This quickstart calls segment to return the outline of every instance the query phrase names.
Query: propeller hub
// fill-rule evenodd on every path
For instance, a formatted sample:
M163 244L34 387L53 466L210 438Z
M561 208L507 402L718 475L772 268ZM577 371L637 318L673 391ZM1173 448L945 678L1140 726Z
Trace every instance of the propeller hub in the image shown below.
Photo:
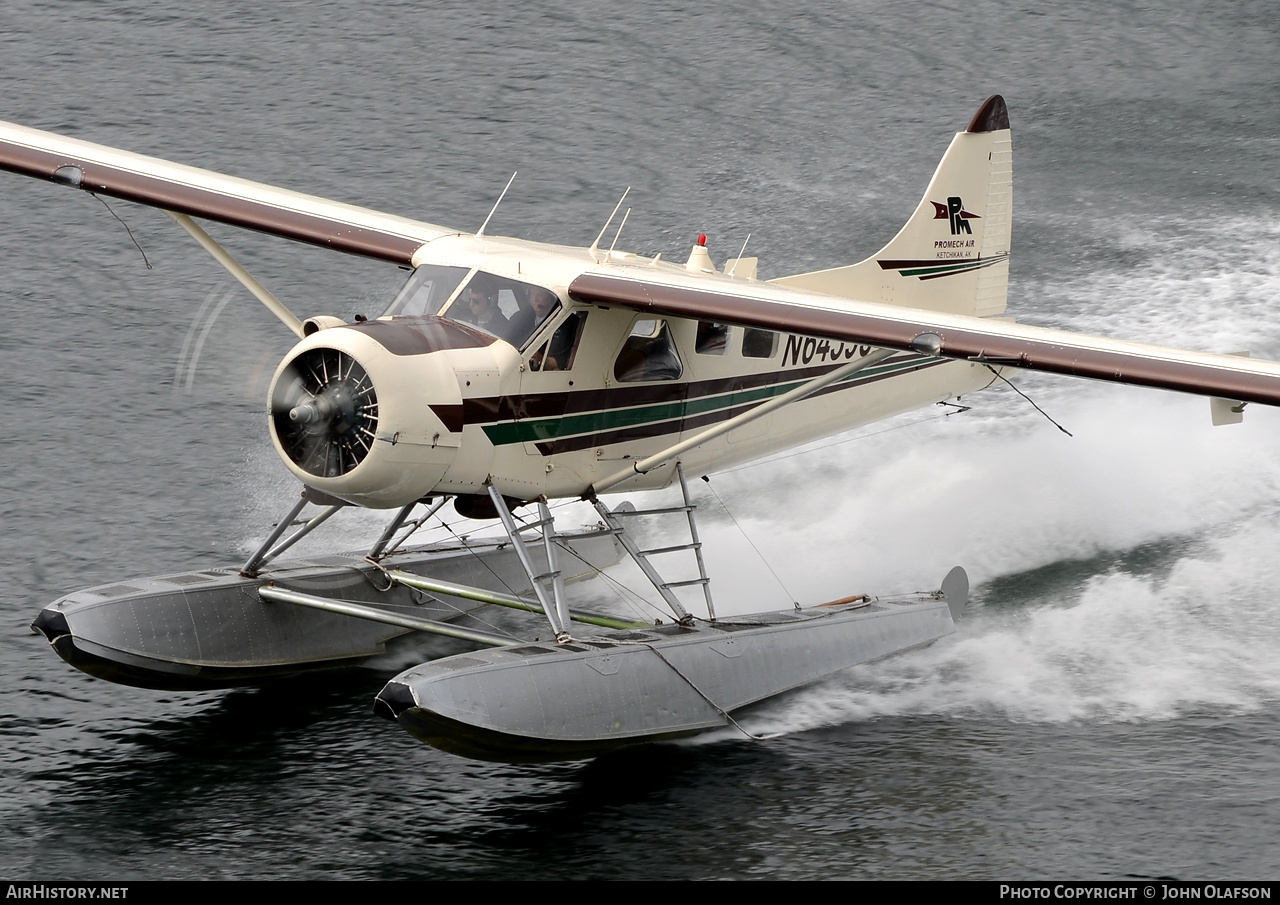
M299 404L290 410L289 415L290 420L296 423L306 425L318 425L329 420L332 415L332 408L326 404L324 397L312 397L308 400Z

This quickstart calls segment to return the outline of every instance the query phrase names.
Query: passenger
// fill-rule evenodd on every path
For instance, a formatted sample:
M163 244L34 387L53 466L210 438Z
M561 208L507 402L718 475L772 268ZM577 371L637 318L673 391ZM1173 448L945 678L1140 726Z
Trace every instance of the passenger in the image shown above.
M615 378L622 382L678 379L682 372L682 367L666 322L659 322L657 333L650 335L633 332L624 345L615 362L614 369ZM653 322L640 321L636 328Z
M511 344L519 348L526 342L559 304L559 299L552 291L541 287L529 286L529 307L522 307L510 319L507 330L506 337Z

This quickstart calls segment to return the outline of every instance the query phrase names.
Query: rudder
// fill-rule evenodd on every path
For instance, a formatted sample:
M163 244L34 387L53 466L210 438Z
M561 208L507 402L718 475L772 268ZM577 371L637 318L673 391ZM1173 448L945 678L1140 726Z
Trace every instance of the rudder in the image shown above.
M938 311L983 316L1001 314L1006 308L1012 208L1012 150L1007 108L1001 95L992 95L983 104L963 132L957 133L940 163L918 207L899 233L876 254L858 264L775 279L777 285L842 297Z

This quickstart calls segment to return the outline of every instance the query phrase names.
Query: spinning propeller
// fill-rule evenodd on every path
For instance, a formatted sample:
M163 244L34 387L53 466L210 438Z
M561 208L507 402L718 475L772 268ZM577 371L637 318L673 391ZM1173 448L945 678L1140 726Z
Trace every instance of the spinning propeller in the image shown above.
M271 404L275 430L281 447L294 463L309 474L321 477L336 477L348 473L364 460L372 447L378 426L378 400L373 384L364 368L347 353L331 348L315 347L303 351L288 364L288 374L277 381Z

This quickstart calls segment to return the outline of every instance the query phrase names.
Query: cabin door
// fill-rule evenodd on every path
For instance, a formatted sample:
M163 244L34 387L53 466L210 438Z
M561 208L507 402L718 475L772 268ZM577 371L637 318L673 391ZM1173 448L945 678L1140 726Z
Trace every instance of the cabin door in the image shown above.
M516 420L521 425L526 455L544 458L559 451L566 442L565 435L573 430L572 416L575 410L581 410L582 393L590 393L593 384L583 365L581 350L590 312L586 309L573 309L557 319L549 318L549 327L538 331L523 353L524 359L520 398L516 406Z

